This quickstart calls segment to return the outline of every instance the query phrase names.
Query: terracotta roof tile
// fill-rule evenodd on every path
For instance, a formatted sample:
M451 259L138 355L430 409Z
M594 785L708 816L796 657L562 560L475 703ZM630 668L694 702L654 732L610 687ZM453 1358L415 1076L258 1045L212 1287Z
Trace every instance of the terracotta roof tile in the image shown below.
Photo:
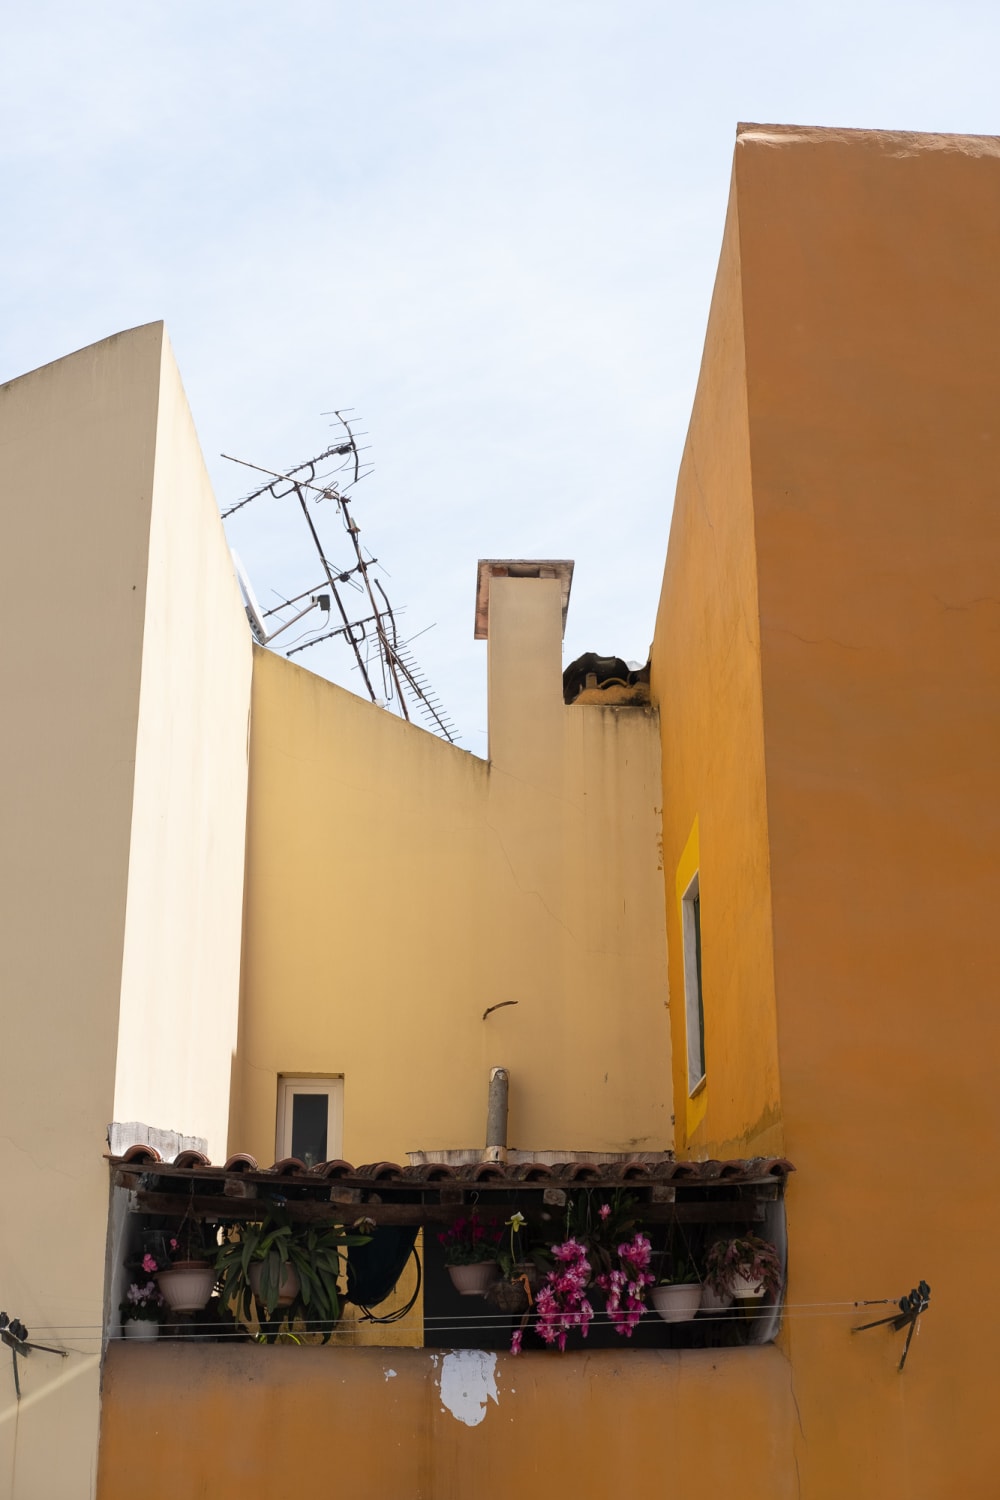
M450 1183L473 1183L496 1187L545 1184L610 1185L630 1183L637 1187L665 1182L680 1186L728 1186L787 1177L796 1168L784 1157L679 1162L662 1156L657 1159L639 1157L623 1160L568 1159L551 1165L535 1161L446 1163L432 1162L407 1167L385 1161L355 1166L341 1158L310 1166L291 1156L264 1168L251 1156L242 1152L230 1156L222 1166L214 1166L202 1152L184 1151L172 1162L164 1162L154 1147L136 1143L122 1155L109 1158L113 1167L163 1167L162 1175L195 1177L211 1182L232 1173L272 1179L300 1179L317 1184L323 1181L362 1185L378 1182L383 1187L409 1188Z

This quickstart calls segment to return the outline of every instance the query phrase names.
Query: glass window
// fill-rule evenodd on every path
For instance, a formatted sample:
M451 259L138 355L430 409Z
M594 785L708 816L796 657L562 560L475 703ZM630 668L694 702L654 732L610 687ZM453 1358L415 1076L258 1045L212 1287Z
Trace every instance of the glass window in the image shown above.
M339 1158L342 1154L343 1120L343 1077L293 1077L282 1075L279 1079L276 1142L276 1160L292 1156L311 1166L323 1161Z
M704 1011L703 1007L700 897L699 876L696 872L682 899L682 927L687 1045L688 1091L692 1095L705 1079Z

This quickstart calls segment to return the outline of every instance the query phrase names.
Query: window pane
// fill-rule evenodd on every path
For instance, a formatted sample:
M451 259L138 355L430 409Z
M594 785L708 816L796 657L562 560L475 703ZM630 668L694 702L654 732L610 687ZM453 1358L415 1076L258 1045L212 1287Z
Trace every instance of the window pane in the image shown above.
M325 1161L327 1156L328 1097L325 1093L295 1094L293 1100L291 1155L301 1160L308 1166Z

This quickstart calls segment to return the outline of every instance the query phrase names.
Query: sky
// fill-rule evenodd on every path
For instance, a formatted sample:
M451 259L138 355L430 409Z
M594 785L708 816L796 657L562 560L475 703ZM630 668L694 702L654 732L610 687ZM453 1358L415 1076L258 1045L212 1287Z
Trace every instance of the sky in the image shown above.
M0 382L136 324L165 319L221 509L246 492L254 476L219 456L223 452L281 471L334 442L331 409L354 408L375 468L356 490L355 515L412 650L470 752L486 755L486 645L472 639L478 558L574 558L564 661L590 650L644 662L652 635L676 476L689 417L723 227L737 121L994 134L1000 132L1000 8L993 1L801 0L618 0L614 5L583 0L287 0L281 7L252 0L38 1L18 6L0 7ZM257 500L228 525L263 607L319 582L291 502ZM296 662L361 691L349 652L334 642L296 656Z

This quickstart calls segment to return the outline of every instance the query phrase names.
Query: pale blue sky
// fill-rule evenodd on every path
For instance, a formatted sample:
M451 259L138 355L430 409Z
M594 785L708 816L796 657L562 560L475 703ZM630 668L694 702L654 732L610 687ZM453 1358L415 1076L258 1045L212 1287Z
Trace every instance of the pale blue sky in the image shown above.
M652 631L676 472L691 404L724 215L737 120L987 133L1000 130L1000 8L992 3L829 0L766 3L556 0L367 0L263 4L256 0L163 0L158 4L36 0L3 9L0 78L3 225L0 253L0 381L124 328L165 317L221 504L246 491L246 476L216 456L223 450L278 469L327 445L329 407L356 406L374 442L375 474L359 489L356 511L368 545L385 561L405 632L436 623L417 654L470 750L485 754L485 648L471 639L476 558L567 555L577 559L565 659L589 648L644 660ZM298 539L293 517L257 505L232 533L261 596L307 584L283 538ZM343 652L326 647L296 660L354 686Z

